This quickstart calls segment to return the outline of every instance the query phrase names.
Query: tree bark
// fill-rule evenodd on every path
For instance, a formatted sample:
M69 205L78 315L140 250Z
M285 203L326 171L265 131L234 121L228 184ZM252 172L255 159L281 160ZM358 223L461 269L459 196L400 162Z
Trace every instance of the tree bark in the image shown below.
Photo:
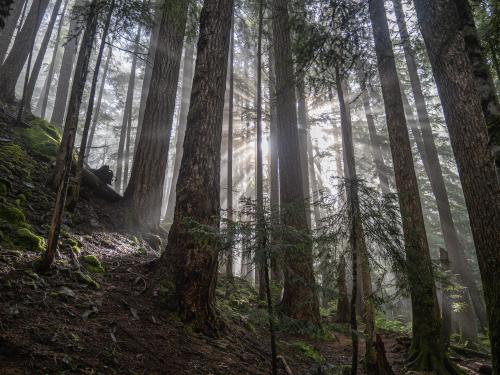
M297 108L298 124L299 146L300 157L302 177L303 188L305 201L306 215L309 230L311 228L310 195L309 169L307 147L307 141L309 133L307 115L307 106L305 94L305 85L303 77L298 77L297 86Z
M83 0L76 0L71 14L71 19L67 36L59 73L58 82L52 115L50 122L60 127L62 127L65 118L68 96L69 87L75 58L77 52L79 37L77 33L80 25L80 15L78 14L82 4L83 4Z
M17 35L13 45L6 59L0 68L0 86L2 90L0 94L0 98L5 102L11 103L15 101L15 91L16 85L31 50L32 40L34 34L38 31L49 2L49 0L38 0L33 3L21 30Z
M137 58L139 50L139 43L141 31L140 28L136 35L134 43L134 50L132 56L132 61L128 84L125 104L122 121L117 157L117 161L115 185L115 189L117 192L121 192L127 188L128 168L129 158L126 154L127 144L130 148L130 140L131 116L133 104L135 85L137 62Z
M480 293L474 281L474 277L467 261L466 255L454 223L445 183L442 172L437 149L435 145L429 116L426 106L425 99L417 69L415 54L411 45L405 21L405 17L400 0L393 0L396 17L402 41L411 84L416 106L421 135L421 143L418 148L435 197L445 246L451 261L450 265L453 272L459 275L459 279L471 295L476 313L482 328L485 329L487 325L485 306Z
M82 97L87 75L89 62L97 28L98 20L98 0L93 0L90 4L84 33L76 65L68 108L68 112L61 143L56 160L56 185L57 191L52 220L48 238L47 250L42 260L42 269L48 270L51 266L54 260L59 240L60 231L64 210L72 163L75 138L78 124L78 120Z
M294 319L315 322L319 322L319 307L315 287L312 253L312 244L309 237L306 210L305 211L297 122L297 116L295 92L295 83L291 50L289 18L286 0L273 0L273 34L275 61L277 104L277 116L280 188L280 207L282 223L295 231L293 236L285 234L282 239L294 250L289 250L284 258L284 291L281 305L285 314Z
M462 185L477 254L488 318L492 353L500 353L500 290L497 278L500 267L500 232L497 227L500 220L500 191L496 174L494 158L489 148L488 139L488 131L481 105L481 98L474 80L473 68L468 57L459 15L456 8L451 0L415 0L418 19L433 71L442 105ZM500 369L500 358L497 354L493 359L493 373L497 374Z
M181 105L179 115L176 145L176 149L174 166L166 214L165 219L166 223L171 223L174 215L175 205L176 188L183 151L183 144L185 135L187 118L190 102L190 98L193 79L194 55L194 45L190 40L185 43L184 61L182 87L182 94Z
M164 184L167 167L169 146L175 107L175 103L184 35L187 17L188 3L181 0L177 0L163 9L162 20L158 37L158 46L164 46L156 49L151 81L140 138L135 153L130 180L125 193L125 198L132 206L134 220L146 227L153 227L159 225L164 191Z
M233 279L234 255L233 244L234 237L232 221L234 220L233 205L233 147L234 107L234 13L231 25L231 34L229 58L229 88L228 123L228 128L227 173L227 201L228 239L229 247L227 256L226 269L226 277Z
M144 114L146 103L148 97L151 80L152 72L155 61L155 56L157 47L158 37L161 22L162 18L162 13L161 9L156 9L153 29L150 38L150 42L148 52L148 57L145 63L145 69L140 102L138 120L137 129L134 147L136 151L141 131L144 118Z
M7 19L4 27L1 31L0 38L0 66L4 60L7 53L8 48L11 42L15 32L16 27L20 18L22 11L26 4L26 0L15 0L14 6Z
M44 37L39 48L38 54L30 74L26 93L24 93L25 97L25 101L27 105L31 105L31 103L34 91L47 49L52 35L53 29L55 25L61 4L62 4L62 0L56 0L53 8L51 17L48 24ZM60 21L61 23L63 20L63 16L61 16ZM65 1L64 10L68 1Z
M445 374L455 372L446 355L441 337L441 323L437 301L432 265L425 229L417 181L414 169L402 98L383 0L369 0L369 11L371 19L380 78L386 113L386 117L402 220L405 243L410 291L412 302L413 321L412 325L413 333L412 344L410 352L410 359L414 367L420 370L434 371Z
M476 26L473 14L468 0L454 0L459 14L465 45L466 52L471 63L476 87L480 95L482 109L488 129L490 149L495 158L497 173L500 182L500 106L497 94L497 89L491 75L490 69L486 60L483 47Z
M66 13L66 9L68 4L68 0L67 0L62 11L58 27L56 38L49 68L42 91L41 91L36 109L36 113L39 113L41 118L45 118L49 96L52 83L54 75L54 70L56 63L61 36L61 33L64 22L64 17Z
M112 56L112 48L110 45L108 48L108 55L105 63L104 68L101 79L101 84L99 90L97 102L95 112L93 116L92 123L86 147L85 159L88 159L91 151L96 130L101 110L102 100L106 81L109 68L110 61Z
M197 56L184 144L184 151L177 186L175 214L166 249L161 258L158 273L162 285L170 285L166 298L184 321L192 323L194 328L214 335L218 329L218 322L215 309L215 290L217 275L219 244L218 238L220 205L220 156L225 91L233 4L233 0L205 0L200 14L200 34L197 49Z
M85 121L81 139L75 176L75 182L73 198L75 203L78 201L80 188L82 177L82 172L87 152L86 148L90 129L94 106L96 89L98 80L99 72L108 34L115 5L115 0L111 0L101 37L101 41L95 64L91 85Z

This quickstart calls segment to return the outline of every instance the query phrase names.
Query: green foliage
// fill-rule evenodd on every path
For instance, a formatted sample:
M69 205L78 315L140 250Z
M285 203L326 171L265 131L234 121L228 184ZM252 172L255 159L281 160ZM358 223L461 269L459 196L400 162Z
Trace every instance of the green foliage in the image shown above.
M304 356L313 361L320 364L325 363L325 359L315 348L308 344L302 341L296 341L292 343L292 347L300 351Z
M96 273L103 273L106 271L97 257L93 255L86 255L82 257L82 258L84 265L84 266L89 272Z
M397 319L392 320L387 318L381 313L377 311L375 319L375 326L380 329L384 330L398 333L403 334L411 334L411 323L405 323Z
M0 223L8 224L13 227L27 227L26 220L24 213L18 208L8 205L0 205Z

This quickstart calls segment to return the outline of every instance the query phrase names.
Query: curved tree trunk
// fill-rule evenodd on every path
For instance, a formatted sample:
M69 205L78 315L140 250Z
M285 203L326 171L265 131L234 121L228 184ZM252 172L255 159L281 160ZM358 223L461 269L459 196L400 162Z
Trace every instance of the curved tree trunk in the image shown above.
M443 374L455 372L446 355L444 346L441 338L441 323L437 301L432 265L425 229L416 176L414 168L404 109L386 15L383 0L369 0L369 9L372 25L379 72L386 113L387 124L389 135L403 228L408 267L408 271L413 317L413 336L410 357L413 366L420 370L435 371Z
M155 59L143 123L138 144L135 153L130 180L125 193L126 200L131 203L134 219L143 226L152 227L159 225L164 191L164 184L167 167L169 146L175 107L175 103L184 35L187 17L188 2L177 0L170 5L164 8L158 38L158 45L163 47L156 49ZM179 8L172 14L170 7Z
M233 0L205 0L200 17L200 29L194 78L184 144L184 149L178 181L174 221L170 231L166 250L161 257L157 274L161 284L170 286L166 296L173 308L178 311L182 320L193 323L195 328L212 334L217 330L217 321L215 309L215 292L219 247L218 235L220 206L220 156L225 91L233 4Z
M492 353L500 353L500 288L498 288L498 270L500 266L500 233L497 226L500 221L500 190L496 174L494 158L489 148L488 139L488 131L481 105L481 98L476 86L472 67L468 57L459 15L452 0L415 0L415 4L420 26L432 67L443 109L463 189L478 259L486 305ZM497 375L500 370L500 356L493 355L493 373Z
M315 322L319 322L319 306L315 288L312 253L312 244L309 238L307 216L305 208L298 135L295 89L295 83L291 50L289 18L286 0L273 0L273 34L275 61L277 104L277 115L279 162L280 194L280 207L282 223L296 231L293 236L284 236L283 240L294 249L289 251L284 258L284 291L281 305L285 314L295 319Z

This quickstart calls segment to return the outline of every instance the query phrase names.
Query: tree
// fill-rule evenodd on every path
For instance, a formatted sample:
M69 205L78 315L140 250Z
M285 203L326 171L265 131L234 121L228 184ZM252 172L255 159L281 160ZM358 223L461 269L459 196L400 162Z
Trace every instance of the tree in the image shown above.
M135 86L136 73L137 67L137 61L139 50L139 44L141 31L140 27L134 39L134 49L132 55L132 61L127 90L125 103L122 120L121 133L120 131L119 145L117 155L117 161L115 185L115 190L120 193L127 187L129 155L125 155L127 154L126 150L129 150L130 144L130 139L131 119Z
M69 182L73 157L74 144L78 125L78 120L82 97L87 75L89 62L97 29L100 0L92 0L87 11L85 28L75 70L64 130L56 161L55 181L56 195L52 219L47 242L47 250L42 258L41 268L46 271L52 266L57 250L60 232Z
M49 0L38 0L33 3L21 30L17 35L12 47L7 57L0 68L0 86L2 90L0 95L0 99L6 102L15 102L15 88L22 71L24 65L30 54L33 36L38 30L49 2Z
M455 372L446 355L443 343L440 338L441 327L430 254L426 236L424 222L416 177L414 169L402 98L400 89L383 0L369 0L369 10L372 26L379 73L384 102L396 183L401 211L406 253L410 293L412 301L413 320L412 325L413 334L410 352L410 361L412 365L420 370L435 371L443 374Z
M113 50L110 45L108 48L108 53L104 67L101 79L101 84L99 90L95 112L93 116L92 123L90 130L86 147L85 146L86 152L85 159L88 159L93 143L95 133L99 119L104 91L105 86L108 73Z
M192 84L193 77L194 55L194 43L188 40L185 44L184 61L182 87L182 94L181 105L179 113L175 158L172 179L170 188L165 221L169 223L172 223L175 207L175 202L176 188L179 171L183 153L183 145L186 128L187 116L189 107Z
M492 353L497 354L500 350L500 290L497 286L497 273L500 266L500 234L497 225L500 219L500 191L496 174L494 159L488 144L488 131L482 109L480 95L475 84L473 70L467 54L460 18L455 4L450 0L438 0L434 1L414 0L420 27L429 57L443 108L453 150L455 156L466 203L480 270L487 312ZM500 368L500 356L493 355L493 373L497 375Z
M158 46L164 46L156 49L151 81L140 136L135 153L129 184L124 194L127 203L131 204L134 219L144 227L154 227L160 224L161 209L164 191L165 172L167 168L169 145L175 108L175 103L184 35L186 27L188 7L188 2L179 0L164 4L158 39Z
M308 235L308 226L304 198L298 136L295 90L295 83L292 60L287 0L273 0L273 44L275 59L277 118L280 190L280 207L282 224L288 227L296 233L281 239L289 243L289 250L284 258L284 289L282 301L283 312L294 319L315 322L319 322L319 309L313 272L312 245Z
M232 245L233 245L233 228L232 221L234 220L233 209L233 140L234 136L233 132L234 116L234 39L234 13L231 28L230 54L229 57L229 88L228 123L227 168L227 218L229 242L229 250L227 258L226 271L226 276L232 279L233 275L234 257Z
M57 18L59 14L59 10L63 0L56 0L52 12L44 37L42 41L34 64L30 74L29 75L29 80L27 88L27 91L23 94L25 102L30 106L32 99L36 83L38 79L39 75L45 56L52 34ZM60 18L60 24L63 20L64 10L63 12ZM65 11L68 0L66 0L64 4L64 9Z
M455 0L456 7L459 12L461 24L461 28L464 38L466 52L471 63L476 87L480 95L482 109L486 122L490 139L490 149L494 155L497 169L497 174L500 182L500 106L496 88L485 56L483 47L476 26L469 0Z
M79 197L79 192L81 183L82 171L84 166L85 158L87 154L87 149L86 149L92 118L94 108L95 96L97 85L100 67L107 39L113 13L115 6L115 0L111 0L101 37L101 41L95 64L91 85L86 115L79 148L77 165L75 175L75 184L73 198L77 201Z
M482 327L485 328L487 324L484 303L477 287L470 267L466 261L465 251L459 239L453 218L436 146L421 84L417 69L415 54L411 45L410 38L406 25L405 17L400 0L393 0L394 9L403 46L405 58L417 111L418 123L421 135L416 137L426 172L428 176L436 202L444 241L450 260L450 265L453 272L459 275L459 279L468 290L473 300L473 304Z
M13 8L8 15L5 20L5 26L1 30L0 37L0 64L2 64L13 36L20 17L22 12L26 5L26 0L16 0Z
M62 127L65 118L68 95L73 67L77 51L79 39L80 15L83 0L75 0L71 14L71 18L68 31L66 38L64 50L59 73L54 106L50 122L60 127Z
M51 60L43 88L42 89L38 101L36 109L36 113L39 113L41 118L45 118L49 96L53 78L54 76L54 70L56 65L61 36L64 17L66 13L66 8L68 4L68 1L66 1L63 9L59 23L55 41L54 48L52 54Z
M10 12L10 7L13 1L14 0L1 0L0 3L0 29L2 29L5 25L5 18L7 18L9 16Z
M220 154L224 101L229 49L231 21L233 9L233 0L205 0L200 15L200 30L194 76L184 144L184 151L177 186L174 221L170 230L166 251L160 257L158 273L161 285L169 285L166 298L184 321L193 323L195 328L212 334L217 331L217 319L214 305L219 246L218 236L220 203Z

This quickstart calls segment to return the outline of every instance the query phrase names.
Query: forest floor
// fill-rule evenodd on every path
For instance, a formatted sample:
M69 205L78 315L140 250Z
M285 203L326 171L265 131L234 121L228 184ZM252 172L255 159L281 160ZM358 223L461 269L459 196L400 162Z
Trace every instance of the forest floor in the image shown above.
M13 128L9 119L0 113L0 166L0 374L229 374L270 374L270 349L265 306L258 302L254 288L244 280L236 278L234 288L227 294L228 281L221 278L217 291L217 307L227 327L216 339L195 332L180 322L176 315L161 307L148 284L148 274L151 262L159 257L161 245L157 237L122 230L122 225L127 216L117 207L96 198L83 188L81 200L74 210L65 215L59 257L51 274L36 273L36 263L44 247L54 195L48 184L59 137L58 132L45 122L34 120L29 128ZM278 326L278 351L294 374L344 374L350 364L351 341L348 327L332 323L334 318L325 312L321 330L302 329L291 326ZM400 332L381 331L389 362L397 375L405 373L404 365L410 339ZM455 355L453 360L469 374L476 374L488 361L481 355L461 356ZM281 364L280 373L286 373Z

